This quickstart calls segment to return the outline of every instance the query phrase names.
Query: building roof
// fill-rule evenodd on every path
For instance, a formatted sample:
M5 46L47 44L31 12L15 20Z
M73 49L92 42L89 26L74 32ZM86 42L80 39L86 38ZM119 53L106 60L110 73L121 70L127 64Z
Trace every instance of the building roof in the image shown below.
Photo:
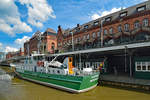
M50 28L46 28L48 29L44 32L56 33L56 31Z
M88 27L87 29L94 26L94 23L98 22L96 23L99 23L95 26L100 26L102 21L104 21L104 25L105 23L107 18L111 18L111 22L121 18L120 16L121 14L126 12L127 13L126 17L130 16L136 13L138 7L146 6L146 11L149 10L150 10L150 0L145 2L129 7L125 9L121 9L121 10L110 14L99 18L95 20L90 21L81 25L77 25L77 27L74 27L69 30L67 28L64 32L64 34L67 35L68 33L68 36L70 32L76 33L77 31L76 29L80 28L79 29L78 31L80 31L85 29L85 26L89 26Z

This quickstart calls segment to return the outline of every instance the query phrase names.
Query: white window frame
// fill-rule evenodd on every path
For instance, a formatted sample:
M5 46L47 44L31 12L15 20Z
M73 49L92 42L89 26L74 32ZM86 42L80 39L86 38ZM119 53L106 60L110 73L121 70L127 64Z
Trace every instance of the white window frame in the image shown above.
M134 24L134 28L136 29L140 27L140 21L135 21Z
M93 25L98 25L99 23L99 21L97 21L93 23L95 24Z
M108 33L107 29L104 29L104 35L107 35Z
M124 25L124 30L125 32L129 32L130 29L128 28L130 27L128 23L127 23L125 24Z
M142 22L143 26L147 27L148 25L149 27L149 20L150 19L146 18L145 19L144 18Z
M146 10L146 5L144 6L138 7L137 10L138 12Z
M112 26L109 30L109 34L113 34L113 29Z
M127 12L122 12L124 13L120 13L120 17L122 17L127 16Z
M117 27L118 31L118 32L122 32L122 26L120 25Z
M141 62L135 62L136 71L138 72L138 71L142 71L142 64ZM141 70L138 70L137 67L138 66L140 66L141 68ZM138 65L138 63L139 63L139 64Z
M93 39L94 38L96 38L96 33L94 31L92 34Z

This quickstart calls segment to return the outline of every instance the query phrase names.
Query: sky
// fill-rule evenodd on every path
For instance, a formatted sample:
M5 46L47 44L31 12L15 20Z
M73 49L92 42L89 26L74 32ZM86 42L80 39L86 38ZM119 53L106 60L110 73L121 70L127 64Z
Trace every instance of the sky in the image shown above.
M137 4L145 1L147 0L0 0L0 52L10 52L19 50L19 48L23 48L23 43L31 38L34 33L39 30L39 31L44 32L47 28L51 28L55 30L57 33L57 28L60 24L63 29L72 28L76 26L78 24L83 24L95 19L120 10L123 8L126 8Z

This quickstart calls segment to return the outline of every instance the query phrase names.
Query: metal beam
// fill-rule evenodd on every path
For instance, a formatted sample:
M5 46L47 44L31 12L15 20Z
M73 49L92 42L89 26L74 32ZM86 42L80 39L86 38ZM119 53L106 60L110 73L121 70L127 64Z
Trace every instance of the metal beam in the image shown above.
M142 43L136 43L123 45L115 46L108 47L98 48L83 50L71 52L62 53L54 54L50 54L50 56L55 56L68 55L77 54L82 53L80 54L84 53L88 53L99 52L110 51L121 50L125 49L126 46L128 49L135 48L149 47L150 46L150 42L144 42Z

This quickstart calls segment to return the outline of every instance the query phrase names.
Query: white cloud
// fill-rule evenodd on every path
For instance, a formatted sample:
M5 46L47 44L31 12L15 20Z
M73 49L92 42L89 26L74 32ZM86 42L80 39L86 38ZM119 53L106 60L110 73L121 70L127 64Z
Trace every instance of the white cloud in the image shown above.
M53 14L53 10L51 6L49 5L48 4L46 0L36 0L36 3L35 0L19 0L20 3L23 4L27 5L28 11L28 22L32 25L38 27L43 27L43 22L44 22L50 18L48 17L55 18L57 17Z
M101 17L105 16L110 14L121 10L122 8L112 8L111 10L107 11L106 11L95 13L91 16L91 19L94 20ZM123 8L123 9L124 9L125 8Z
M0 0L0 13L1 11L0 18L0 30L12 36L13 36L17 33L31 32L32 31L31 27L24 22L21 21L19 11L18 13L18 8L15 4L13 0Z
M16 39L15 42L17 44L21 45L21 47L24 43L25 42L31 38L27 36L24 36L24 37L20 39Z
M17 50L19 49L15 48L9 46L6 46L4 51L7 52L14 52L19 51Z

